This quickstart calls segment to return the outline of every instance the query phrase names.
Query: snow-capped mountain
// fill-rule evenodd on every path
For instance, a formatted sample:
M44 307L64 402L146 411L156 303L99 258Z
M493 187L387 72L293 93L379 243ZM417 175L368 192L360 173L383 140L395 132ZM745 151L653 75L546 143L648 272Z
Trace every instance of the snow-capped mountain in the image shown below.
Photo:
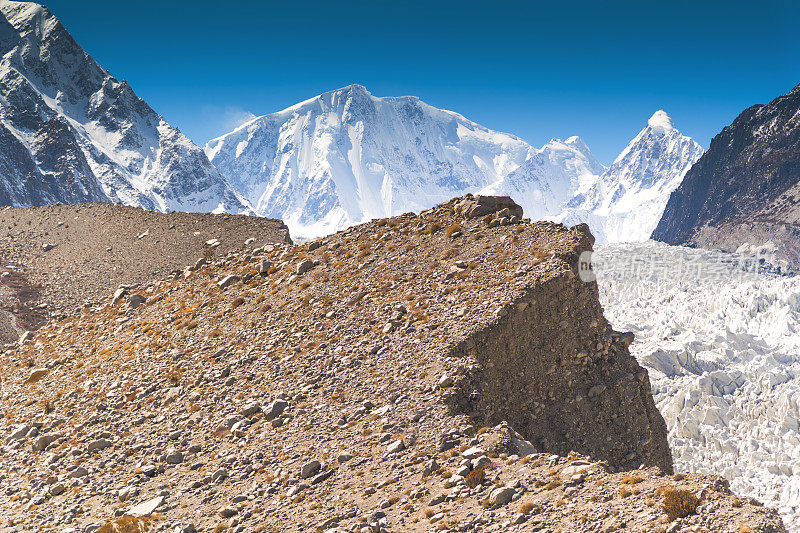
M598 242L619 242L644 241L648 239L661 218L670 195L681 183L687 171L703 154L703 148L692 139L681 134L675 127L670 117L660 109L648 121L646 126L626 147L608 169L594 180L587 179L577 190L575 197L567 203L567 208L560 218L567 225L585 221L589 224Z
M247 212L248 205L209 162L203 151L170 125L137 96L126 82L117 80L95 62L76 42L46 7L34 3L0 0L0 188L0 203L7 205L40 205L48 203L78 203L90 201L112 201L156 210Z
M580 139L554 140L540 150L511 135L492 131L453 112L437 109L412 96L375 98L361 85L353 85L317 96L285 110L253 119L230 133L207 143L206 155L256 209L257 214L284 219L295 237L317 237L369 219L424 209L463 193L510 194L525 210L526 216L539 219L557 214L585 178L603 170Z

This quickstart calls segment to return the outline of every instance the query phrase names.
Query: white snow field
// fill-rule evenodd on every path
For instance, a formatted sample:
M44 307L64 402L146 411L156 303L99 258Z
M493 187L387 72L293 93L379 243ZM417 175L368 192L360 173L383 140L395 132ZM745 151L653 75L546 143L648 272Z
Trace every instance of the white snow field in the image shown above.
M719 474L727 478L736 493L757 498L766 505L778 508L791 532L800 532L800 311L800 277L781 276L738 264L746 256L666 245L650 242L599 246L592 259L607 317L616 330L635 332L636 338L630 351L649 372L655 400L667 423L676 470Z

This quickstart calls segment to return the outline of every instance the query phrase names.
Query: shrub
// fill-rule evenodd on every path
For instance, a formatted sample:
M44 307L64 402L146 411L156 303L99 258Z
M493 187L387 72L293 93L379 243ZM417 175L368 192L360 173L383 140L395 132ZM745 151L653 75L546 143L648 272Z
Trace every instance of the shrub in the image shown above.
M533 510L535 506L532 502L526 502L521 505L519 512L525 515L530 514L532 510Z
M54 411L55 407L54 403L52 399L44 399L40 401L40 402L45 414L48 414Z
M97 530L97 533L143 533L149 530L151 519L145 518L137 518L127 515L123 515L123 516L110 523L105 524Z
M639 483L645 480L644 479L644 478L640 476L636 475L625 475L621 481L621 483L626 484L631 484L631 485Z
M433 222L422 232L433 235L435 233L440 229L441 229L441 225L437 222Z
M473 489L480 485L485 479L485 472L483 468L479 468L472 471L466 476L465 481L466 485L471 489Z
M167 378L170 383L175 386L179 384L182 376L182 371L181 367L175 366L167 374Z
M445 233L446 237L450 238L453 234L454 233L461 230L461 228L460 224L456 222L452 224L445 229Z
M663 505L663 510L672 521L678 518L683 518L695 513L699 503L699 499L693 494L686 490L669 490L665 493Z

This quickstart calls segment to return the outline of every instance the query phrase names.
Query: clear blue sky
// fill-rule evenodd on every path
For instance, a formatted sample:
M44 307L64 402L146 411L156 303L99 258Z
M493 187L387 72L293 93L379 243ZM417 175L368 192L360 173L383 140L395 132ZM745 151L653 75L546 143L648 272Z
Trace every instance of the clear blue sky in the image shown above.
M46 3L87 51L118 78L128 80L138 95L200 145L234 127L243 116L277 111L314 95L353 83L363 84L376 96L412 94L435 106L453 110L492 129L513 133L539 147L551 138L580 135L603 163L608 164L656 109L664 108L679 129L707 148L710 138L750 104L764 103L800 84L800 2L745 2L572 0L564 2L450 1L294 2L166 0L160 2L51 0Z

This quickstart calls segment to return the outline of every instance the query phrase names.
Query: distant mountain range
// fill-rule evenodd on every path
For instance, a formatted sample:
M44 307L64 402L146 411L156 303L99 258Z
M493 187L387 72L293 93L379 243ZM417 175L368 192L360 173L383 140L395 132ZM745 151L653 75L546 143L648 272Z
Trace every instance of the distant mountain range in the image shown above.
M284 219L295 237L312 238L378 217L421 210L465 193L511 195L530 218L589 223L600 242L647 239L656 225L669 196L702 153L701 146L678 132L664 111L657 112L608 169L597 161L581 138L555 139L538 149L512 135L490 130L456 113L432 107L413 96L376 98L358 84L322 94L277 113L255 118L200 149L137 97L127 83L114 78L85 53L47 8L33 3L0 0L0 205L33 205L111 201L158 211L197 211L247 213Z
M353 85L317 96L278 113L258 117L206 145L207 156L245 197L260 215L280 218L300 237L318 236L370 219L420 210L466 192L512 196L532 219L561 219L568 223L589 222L599 241L646 240L656 225L669 196L703 150L697 143L679 133L663 111L658 111L608 170L600 164L580 138L555 139L538 149L511 135L489 130L453 112L437 109L413 97L374 97L361 85Z
M580 139L554 140L538 150L517 137L485 128L456 113L435 108L414 97L375 98L361 85L353 85L320 95L285 110L253 119L230 133L208 143L205 153L244 195L260 215L282 218L297 236L316 236L375 218L422 210L464 193L509 194L524 208L527 216L540 219L557 214L581 182L604 169Z

